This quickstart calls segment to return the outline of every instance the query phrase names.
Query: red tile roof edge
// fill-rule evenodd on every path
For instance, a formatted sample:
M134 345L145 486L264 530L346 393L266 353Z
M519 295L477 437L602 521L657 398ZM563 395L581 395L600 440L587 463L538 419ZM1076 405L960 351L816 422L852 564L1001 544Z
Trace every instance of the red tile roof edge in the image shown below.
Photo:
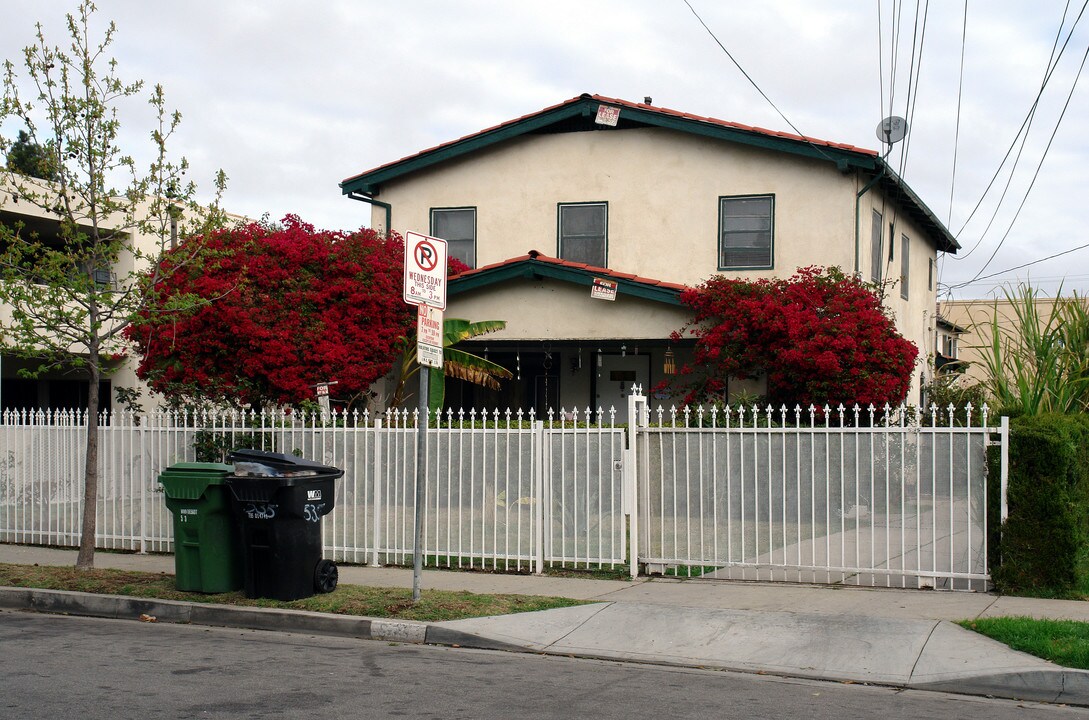
M487 133L509 126L587 98L601 102L643 110L648 110L661 114L769 136L809 143L813 145L833 148L873 156L880 155L877 151L851 145L736 123L706 116L702 116L657 106L593 94L594 95L581 95L542 109L483 129L383 164L344 179L342 182L347 183L360 177L439 150Z
M662 114L770 136L793 140L874 156L879 155L877 151L848 144L835 142L781 131L777 131L714 118L641 103L635 103L621 99L608 97L595 94L589 97L599 101L637 109L648 109Z
M689 286L612 270L583 263L578 263L544 255L537 250L531 250L526 254L476 268L466 270L449 278L451 281L486 271L529 261L535 261L585 271L604 278L612 278L680 292L689 289Z

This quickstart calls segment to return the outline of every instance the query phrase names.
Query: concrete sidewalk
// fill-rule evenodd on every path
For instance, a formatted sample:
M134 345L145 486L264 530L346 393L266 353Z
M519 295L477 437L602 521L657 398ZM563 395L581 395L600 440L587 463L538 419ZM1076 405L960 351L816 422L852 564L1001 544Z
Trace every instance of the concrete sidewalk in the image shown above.
M332 634L677 665L867 683L1089 706L1089 672L1066 669L1021 653L955 625L949 621L991 616L1016 615L1089 621L1089 603L1003 597L987 594L767 584L728 581L649 579L628 582L466 572L425 571L423 588L558 596L597 601L590 605L538 612L437 623L380 620L288 611L87 596L79 593L3 590L0 594L0 607L135 618L142 614L156 615L159 620ZM411 569L341 566L341 583L411 588ZM73 563L76 552L0 544L0 563L65 565ZM95 566L173 573L173 556L127 555L99 552Z

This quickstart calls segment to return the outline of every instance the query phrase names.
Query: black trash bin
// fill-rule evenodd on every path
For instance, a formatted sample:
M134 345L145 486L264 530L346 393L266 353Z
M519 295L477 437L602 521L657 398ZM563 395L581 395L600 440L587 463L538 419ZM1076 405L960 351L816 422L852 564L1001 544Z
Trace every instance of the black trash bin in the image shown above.
M330 592L336 588L338 572L333 561L322 559L321 518L334 508L335 480L343 475L343 470L289 455L258 450L236 450L229 455L235 471L224 479L231 495L233 512L240 526L242 552L243 586L246 597L294 600L312 596L316 592Z

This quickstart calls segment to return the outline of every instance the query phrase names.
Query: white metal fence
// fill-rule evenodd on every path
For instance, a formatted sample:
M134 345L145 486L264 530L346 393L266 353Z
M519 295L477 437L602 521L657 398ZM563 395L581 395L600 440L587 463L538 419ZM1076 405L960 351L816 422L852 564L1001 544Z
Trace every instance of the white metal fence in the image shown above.
M915 413L765 409L647 411L645 398L632 396L627 417L639 419L629 427L616 427L601 413L444 412L428 432L425 456L424 552L428 565L540 572L546 565L625 566L703 576L975 589L986 582L986 449L1006 428L988 428L985 413L925 424ZM416 412L400 411L373 418L366 414L321 418L266 414L200 415L116 413L99 422L98 547L139 551L171 551L172 521L156 478L165 467L198 458L195 448L257 447L301 455L346 471L337 482L335 510L322 521L327 556L341 561L376 564L411 563L415 504ZM0 430L0 542L75 546L79 539L86 416L81 413L5 412Z
M430 429L425 459L424 552L430 565L540 571L547 564L612 565L626 562L625 517L621 508L620 460L626 431L565 412L538 419L533 413L448 411ZM337 482L335 510L323 520L323 542L334 560L374 564L411 562L415 505L416 413L403 410L372 419L366 414L326 418L244 413L223 416L168 414L138 416L125 412L104 416L97 429L100 445L96 543L100 548L142 551L171 551L173 521L163 502L157 478L166 466L198 459L195 447L254 447L298 454L345 470ZM0 542L73 546L79 542L86 415L76 412L8 412L0 429Z
M904 409L739 408L735 410L659 410L645 414L635 433L639 492L639 557L644 563L680 573L708 577L957 589L985 589L988 578L987 545L987 446L1003 439L1008 431L1004 417L1000 428L988 428L986 409L974 414L970 406L956 418L951 412L939 422L936 411L928 425L918 411Z

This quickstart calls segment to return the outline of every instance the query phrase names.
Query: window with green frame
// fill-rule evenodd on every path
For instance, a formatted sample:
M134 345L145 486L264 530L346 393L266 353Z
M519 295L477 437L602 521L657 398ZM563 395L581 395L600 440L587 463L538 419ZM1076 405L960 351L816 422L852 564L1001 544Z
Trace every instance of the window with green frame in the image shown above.
M432 236L446 240L448 247L448 257L456 258L471 268L476 268L476 208L469 207L465 208L435 208L431 209L430 232Z
M720 197L718 270L734 269L773 268L774 210L774 197L770 195L759 196Z
M882 282L882 263L883 259L882 246L882 232L883 228L882 215L879 211L873 209L872 214L871 239L871 280L876 283Z
M909 298L909 280L910 256L909 249L910 245L908 236L904 234L901 239L900 251L901 255L900 292L901 296L904 300Z
M558 204L558 257L573 262L585 263L597 267L607 267L607 245L608 207L606 202L594 202L590 203L580 203Z

